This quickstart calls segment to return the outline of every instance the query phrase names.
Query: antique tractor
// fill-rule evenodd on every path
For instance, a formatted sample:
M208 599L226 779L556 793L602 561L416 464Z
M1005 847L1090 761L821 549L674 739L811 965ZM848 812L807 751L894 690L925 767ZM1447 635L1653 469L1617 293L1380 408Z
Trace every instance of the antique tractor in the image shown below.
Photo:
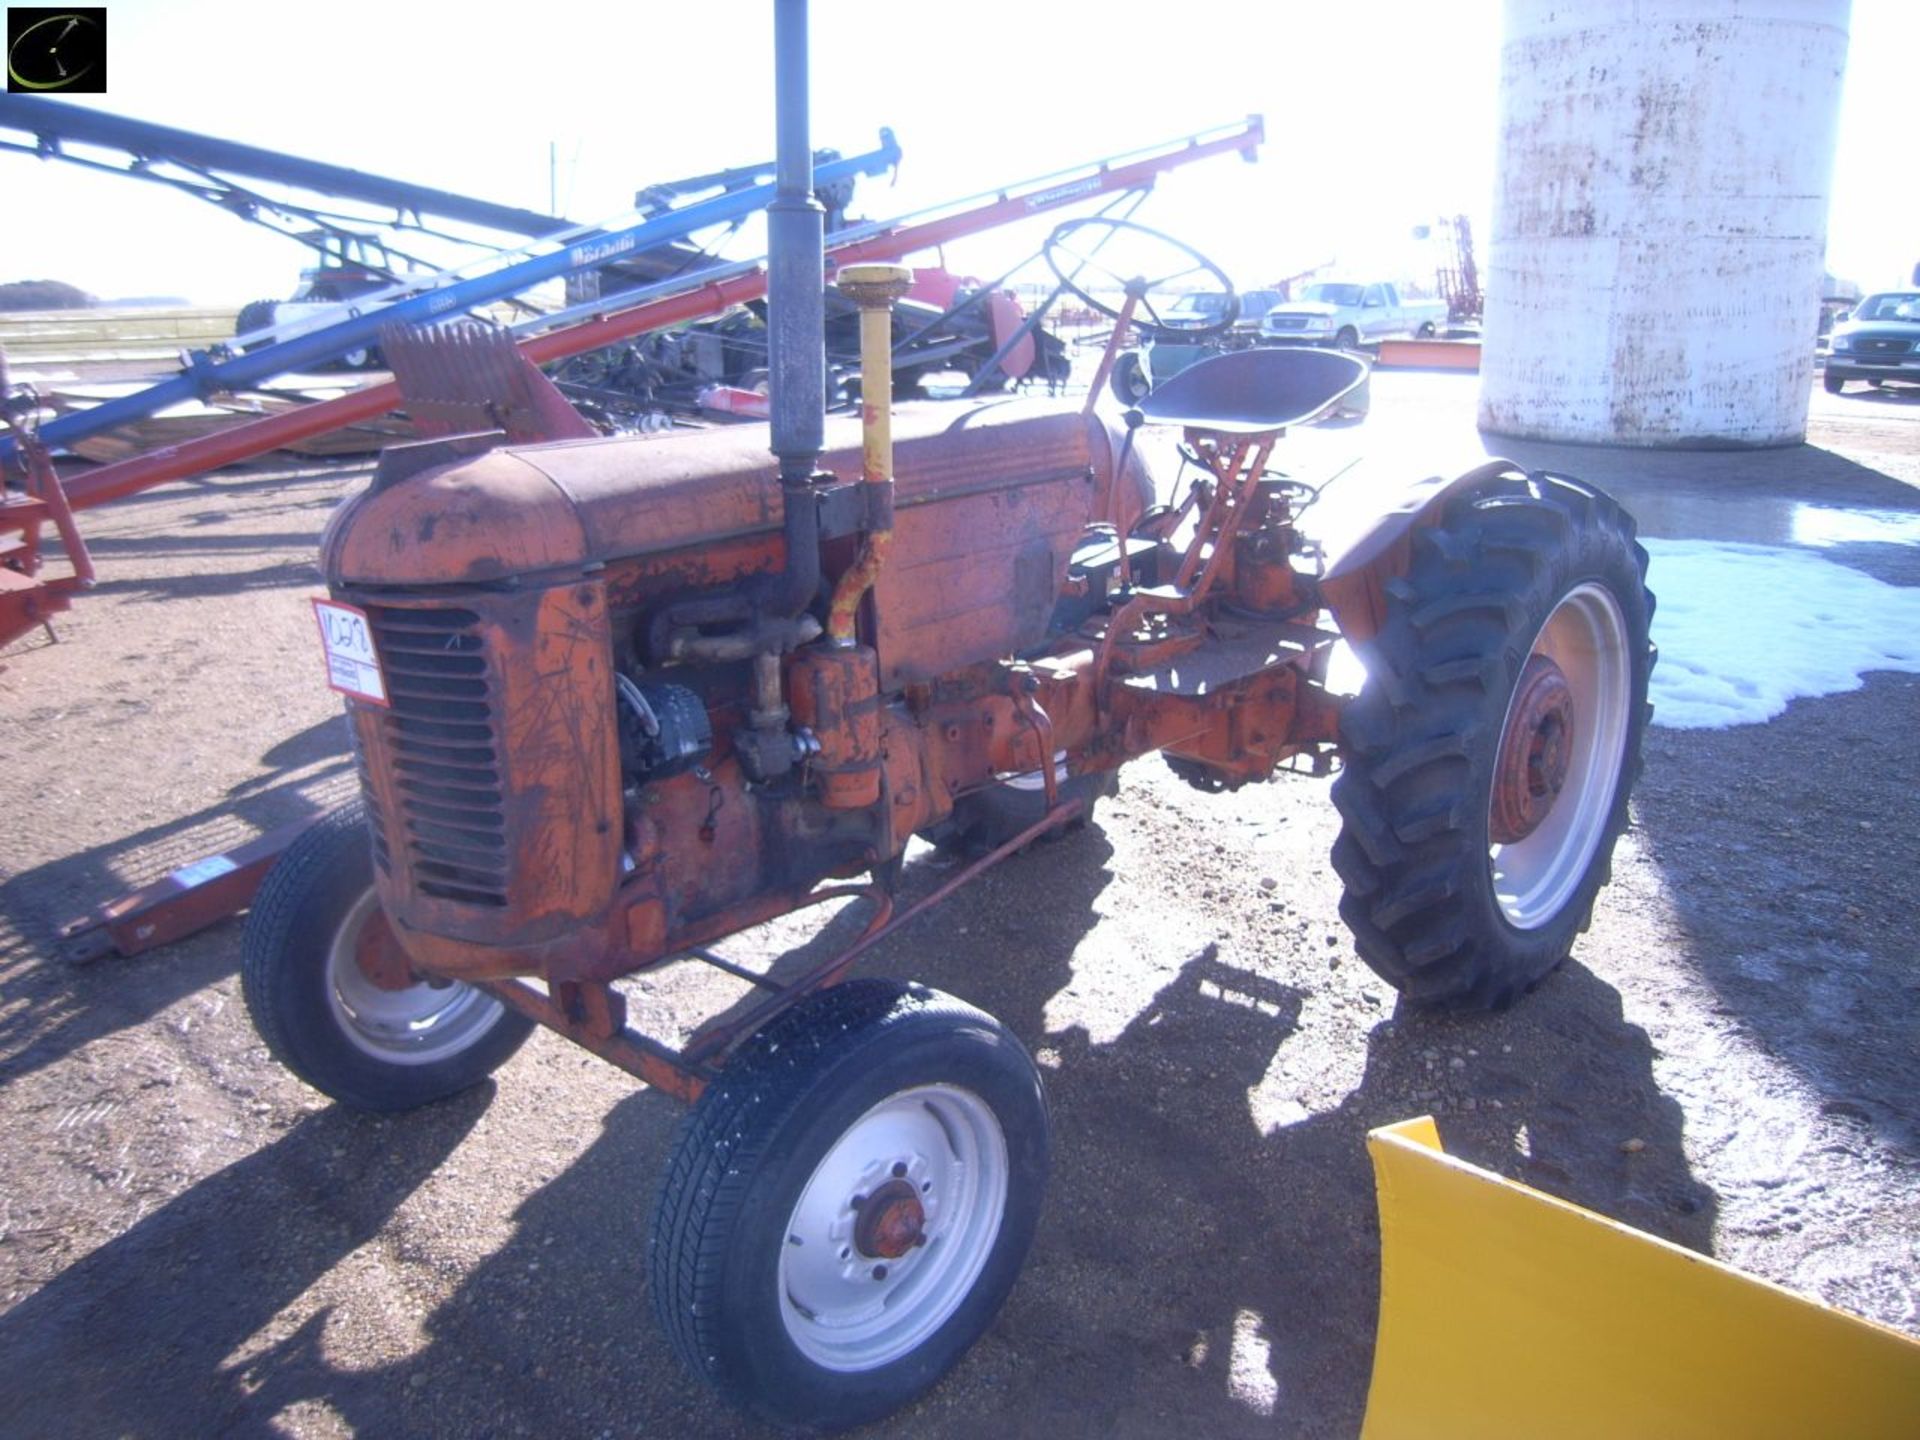
M861 954L967 879L1089 811L1124 763L1157 751L1200 787L1230 793L1288 763L1341 769L1332 791L1344 823L1334 857L1360 954L1417 1004L1500 1007L1548 974L1584 927L1623 825L1646 714L1651 601L1631 520L1592 486L1495 462L1388 509L1334 554L1296 523L1304 488L1269 465L1283 430L1329 412L1365 371L1340 353L1262 348L1203 360L1146 397L1135 421L1179 428L1199 476L1165 504L1131 434L1084 410L1040 401L886 407L887 305L904 272L870 266L838 276L869 322L864 426L823 420L818 209L810 202L805 131L783 103L781 201L774 206L772 434L757 427L524 446L452 439L389 451L367 491L345 502L322 542L330 600L318 602L333 682L346 691L364 798L289 850L261 890L244 941L243 992L267 1045L297 1076L346 1104L388 1111L427 1103L485 1078L541 1023L694 1105L662 1180L650 1251L656 1313L686 1363L736 1403L777 1422L832 1428L880 1416L931 1385L990 1322L1018 1274L1040 1207L1050 1143L1040 1076L1020 1041L975 1008L916 984L843 978ZM620 978L688 959L750 980L764 998L675 1048L628 1025ZM859 938L784 984L713 953L714 941L803 908L854 896L870 908ZM909 839L961 836L978 857L902 914L892 902ZM1328 660L1342 636L1365 662L1365 686L1349 701L1327 687ZM1152 284L1135 279L1116 313L1115 348Z

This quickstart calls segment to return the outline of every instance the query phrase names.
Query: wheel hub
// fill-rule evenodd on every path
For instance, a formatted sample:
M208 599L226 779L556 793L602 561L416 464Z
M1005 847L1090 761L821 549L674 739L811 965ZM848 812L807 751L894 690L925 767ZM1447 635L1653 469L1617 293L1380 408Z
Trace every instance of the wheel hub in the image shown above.
M1570 686L1560 666L1548 655L1536 653L1528 659L1516 687L1496 764L1491 800L1489 838L1495 844L1514 844L1531 834L1546 820L1568 778L1574 752L1574 702Z
M883 1185L858 1203L854 1231L855 1245L863 1255L878 1259L897 1259L925 1242L924 1228L925 1212L916 1188L906 1180L894 1179Z

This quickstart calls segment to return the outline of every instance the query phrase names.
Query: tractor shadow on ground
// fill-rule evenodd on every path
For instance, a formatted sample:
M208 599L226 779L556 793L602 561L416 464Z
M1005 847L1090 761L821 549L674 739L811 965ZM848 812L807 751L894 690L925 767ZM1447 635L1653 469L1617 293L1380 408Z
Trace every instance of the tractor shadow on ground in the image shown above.
M1618 994L1573 964L1509 1014L1462 1020L1399 1015L1372 1025L1362 1079L1329 1110L1263 1132L1253 1121L1248 1092L1301 1031L1304 992L1203 945L1189 955L1141 956L1168 977L1108 1044L1043 1021L1113 876L1113 850L1097 829L1039 848L888 942L864 972L910 976L974 1000L1003 1018L1041 1058L1054 1112L1055 1162L1047 1209L1024 1277L991 1331L925 1401L866 1432L960 1438L987 1432L1073 1436L1352 1436L1363 1412L1377 1302L1378 1240L1365 1131L1427 1110L1428 1051L1479 1050L1468 1088L1482 1108L1440 1120L1450 1151L1697 1249L1710 1239L1715 1205L1685 1169L1680 1111L1657 1090L1647 1036L1622 1020ZM681 1369L650 1317L645 1254L652 1198L682 1112L647 1091L618 1102L571 1164L518 1203L510 1240L461 1275L457 1289L425 1319L416 1352L370 1369L343 1368L325 1345L329 1323L354 1328L352 1306L383 1304L376 1292L317 1309L270 1343L253 1338L312 1285L357 1286L337 1269L450 1154L490 1102L481 1090L384 1122L331 1108L162 1207L0 1319L0 1388L35 1435L275 1433L291 1408L316 1403L361 1434L670 1434L687 1437L761 1435ZM909 865L906 898L942 882L941 866Z
M1843 1127L1863 1126L1910 1157L1920 1157L1920 1108L1915 1099L1914 1037L1920 1034L1920 983L1913 966L1912 865L1920 846L1920 815L1909 801L1920 789L1920 755L1911 740L1920 719L1920 676L1873 674L1858 692L1796 701L1771 722L1719 730L1651 730L1634 804L1640 838L1661 872L1687 937L1691 963L1763 1053L1787 1062L1819 1093L1823 1113ZM1845 754L1846 764L1807 764L1811 754Z
M1225 959L1210 945L1190 957L1112 1044L1089 1044L1077 1029L1046 1037L1059 1062L1046 1074L1057 1122L1053 1194L1029 1272L1002 1322L966 1365L987 1370L1009 1420L1072 1435L1355 1435L1364 1407L1377 1311L1378 1231L1366 1132L1431 1110L1429 1052L1479 1051L1463 1087L1477 1109L1439 1118L1451 1153L1698 1250L1710 1248L1715 1204L1686 1167L1681 1109L1657 1088L1648 1037L1623 1021L1619 994L1582 968L1569 965L1512 1013L1457 1020L1404 1013L1370 1031L1363 1078L1333 1109L1261 1132L1248 1097L1299 1027L1302 993ZM1619 1147L1630 1136L1645 1147L1631 1155Z
M971 903L998 893L987 877L1035 870L1048 878L1051 939L1072 945L1095 923L1094 900L1113 878L1108 865L1113 850L1098 830L1088 828L1043 838L987 872L979 881L903 925L901 929L861 957L851 973L923 981L926 957L951 946L963 953L996 952L1023 936L1026 926L1001 927L990 903L976 914ZM823 921L810 921L804 909L788 920L722 940L712 949L782 985L791 985L859 940L874 911L867 901L847 902ZM892 900L896 918L948 881L976 857L914 841ZM944 988L1013 1024L1021 998L982 984L997 971L994 964L981 962ZM717 1026L737 1023L768 999L764 991L743 988L745 993L706 1022ZM797 943L784 943L798 931L813 931ZM683 1003L696 997L679 991ZM1024 1036L1036 1031L1016 1026Z
M1047 1034L1036 1019L1069 976L1083 926L1071 922L1110 880L1108 845L1095 831L1026 858L1018 879L973 887L966 910L875 965L971 998L1003 1017L1041 1057L1054 1117L1055 1160L1047 1211L1023 1280L990 1333L924 1402L868 1432L960 1437L975 1434L1352 1436L1364 1408L1377 1306L1378 1234L1366 1131L1426 1111L1427 1050L1476 1047L1484 1056L1469 1081L1481 1109L1440 1119L1453 1153L1700 1251L1709 1246L1716 1205L1685 1165L1681 1112L1655 1085L1648 1037L1623 1021L1617 992L1574 964L1511 1013L1463 1020L1402 1015L1373 1027L1362 1081L1331 1110L1261 1133L1247 1096L1300 1028L1303 992L1229 961L1212 943L1175 962L1169 979L1111 1043L1093 1045L1078 1028ZM645 1213L677 1116L639 1095L610 1111L604 1132L570 1168L519 1206L515 1238L464 1278L459 1294L426 1322L433 1343L385 1377L340 1377L326 1397L361 1430L376 1431L405 1423L403 1371L440 1398L449 1433L463 1416L507 1416L534 1431L608 1423L645 1434L758 1435L681 1372L644 1313ZM501 1334L500 1316L533 1314L571 1339L534 1355ZM1014 918L1039 894L1067 924L1019 931ZM606 1415L580 1409L593 1392L625 1397Z
M0 880L0 910L10 934L0 946L0 973L15 1004L0 1020L0 1079L12 1079L42 1068L103 1035L140 1025L181 998L233 972L238 959L238 930L229 920L174 945L127 960L112 955L84 965L71 962L72 947L58 939L59 926L178 867L218 853L277 827L325 813L350 799L356 788L343 720L333 715L270 748L260 762L267 772L233 787L221 803Z

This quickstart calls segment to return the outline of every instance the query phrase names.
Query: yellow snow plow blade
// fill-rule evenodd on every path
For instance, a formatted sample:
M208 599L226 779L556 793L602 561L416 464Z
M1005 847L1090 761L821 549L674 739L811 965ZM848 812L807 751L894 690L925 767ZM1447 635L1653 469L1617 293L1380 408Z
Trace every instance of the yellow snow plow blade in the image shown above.
M1692 1440L1912 1439L1920 1434L1920 1343L1445 1155L1432 1119L1420 1118L1370 1132L1382 1233L1381 1313L1363 1440Z

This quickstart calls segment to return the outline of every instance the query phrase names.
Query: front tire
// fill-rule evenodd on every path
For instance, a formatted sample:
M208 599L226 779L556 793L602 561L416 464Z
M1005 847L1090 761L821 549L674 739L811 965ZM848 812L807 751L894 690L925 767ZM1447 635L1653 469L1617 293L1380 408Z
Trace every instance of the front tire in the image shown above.
M1647 635L1654 602L1644 583L1647 560L1628 515L1600 491L1561 476L1507 474L1448 498L1439 524L1415 530L1410 570L1388 585L1388 620L1360 650L1369 679L1341 718L1347 765L1332 790L1344 824L1332 858L1346 889L1340 906L1362 958L1417 1005L1497 1010L1537 983L1567 956L1609 874L1613 846L1627 822L1629 791L1638 773L1653 650Z
M1360 347L1360 338L1357 329L1351 326L1343 326L1338 331L1335 337L1336 347L1343 351L1357 351Z
M1839 394L1843 392L1846 383L1844 378L1827 372L1823 377L1823 382L1826 392L1830 394Z
M357 960L361 945L380 939L369 927L386 925L375 894L365 810L358 800L318 821L280 857L256 895L242 940L242 994L258 1033L275 1059L310 1086L349 1106L368 1111L398 1111L430 1103L476 1084L504 1063L530 1035L534 1023L484 992L456 981L384 988L370 979Z
M1039 1074L1023 1047L989 1015L924 987L860 979L813 996L754 1036L702 1097L683 1125L660 1192L648 1255L655 1312L682 1361L732 1403L776 1425L836 1430L878 1419L930 1389L986 1329L1015 1284L1037 1222L1049 1160L1049 1124Z

